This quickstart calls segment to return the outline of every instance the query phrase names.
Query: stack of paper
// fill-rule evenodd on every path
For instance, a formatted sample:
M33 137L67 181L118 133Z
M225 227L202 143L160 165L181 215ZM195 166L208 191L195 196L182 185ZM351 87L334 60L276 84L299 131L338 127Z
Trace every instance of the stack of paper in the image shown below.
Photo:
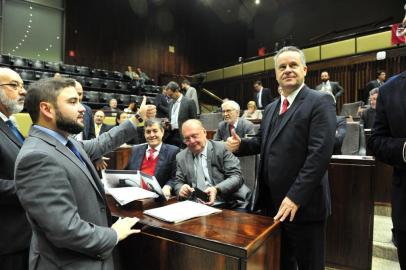
M124 205L133 201L138 200L149 198L156 198L159 196L156 193L136 187L124 187L120 188L106 188L106 193L111 194L114 198L120 205Z
M144 214L146 214L156 218L167 222L171 222L175 223L190 219L197 217L209 215L215 213L221 212L222 210L211 207L203 204L190 201L184 201L161 207L144 211Z

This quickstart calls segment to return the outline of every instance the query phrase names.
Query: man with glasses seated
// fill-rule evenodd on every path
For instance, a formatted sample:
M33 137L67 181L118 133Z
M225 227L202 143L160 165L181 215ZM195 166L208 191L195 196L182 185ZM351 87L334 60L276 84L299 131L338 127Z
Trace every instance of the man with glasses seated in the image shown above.
M0 165L0 211L1 215L0 230L0 269L11 269L19 270L28 269L28 261L29 247L31 236L31 229L26 216L25 212L20 203L15 192L14 167L16 158L23 144L24 138L14 124L10 119L11 115L19 112L23 109L26 92L21 77L14 71L8 68L0 68Z
M239 104L232 100L228 100L222 104L222 111L224 116L224 120L219 123L217 131L214 136L212 140L219 141L226 141L231 135L231 130L235 129L235 131L240 138L244 138L247 135L255 135L254 127L253 123L249 121L239 117L240 113L240 108Z
M181 151L176 157L177 164L176 177L174 181L174 190L179 199L196 199L197 190L199 190L206 194L208 200L197 199L200 202L210 205L221 205L227 208L246 208L251 194L250 190L245 184L241 172L239 159L226 149L224 143L212 141L206 139L206 132L202 124L199 120L192 119L185 121L182 127L182 134L187 148Z

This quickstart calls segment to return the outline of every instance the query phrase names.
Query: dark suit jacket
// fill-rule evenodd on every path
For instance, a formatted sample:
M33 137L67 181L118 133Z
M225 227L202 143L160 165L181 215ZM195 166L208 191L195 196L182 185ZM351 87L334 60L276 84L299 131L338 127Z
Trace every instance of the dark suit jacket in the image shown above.
M19 201L15 190L14 169L15 161L22 145L4 121L0 117L0 203L0 213L1 217L0 226L0 256L6 254L19 252L29 248L31 233L31 228L29 224L24 210Z
M254 128L254 124L250 121L240 118L239 117L237 126L235 130L237 134L240 138L243 138L248 134L252 135L255 134ZM229 128L229 124L227 121L223 121L219 123L218 128L214 136L213 140L216 141L226 141L228 137L230 137L231 136Z
M372 109L371 107L362 112L361 116L360 123L364 125L362 126L367 129L371 129L373 126L375 118L376 113L376 109Z
M341 153L341 149L346 132L347 126L346 117L342 116L337 116L336 119L336 130L335 137L334 150L333 154L338 155L342 154Z
M368 83L365 88L360 91L360 100L364 101L365 104L368 104L369 98L369 93L372 89L377 88L383 85L383 82L379 83L377 79L376 79L369 82Z
M158 157L158 159L154 175L155 177L162 187L166 184L174 188L173 182L176 176L176 155L180 149L175 146L166 144L162 144ZM142 145L137 145L132 147L132 152L126 169L133 170L140 170L145 154L148 145L146 143Z
M58 140L39 129L32 127L29 136L26 140L17 157L15 169L17 194L26 212L33 231L30 253L30 270L66 269L85 270L109 270L114 268L113 264L112 251L116 245L117 235L111 227L111 219L105 197L103 187L96 170L90 162L118 147L136 133L135 127L128 121L95 139L88 141L79 142L69 139L79 151L86 165L81 162L77 156Z
M208 141L207 150L207 163L209 176L216 186L220 191L219 195L224 201L229 202L236 201L238 202L237 206L243 208L247 206L250 200L251 192L249 188L245 184L241 172L239 159L226 149L224 142ZM174 191L178 196L178 194L183 184L187 184L192 187L197 186L192 152L187 148L183 150L176 156L177 166Z
M338 82L332 81L328 81L330 82L331 90L332 88L332 93L335 97L337 104L339 97L344 93L344 89ZM321 90L323 85L321 82L316 88L316 90Z
M259 92L256 92L254 97L256 104L258 108L259 109L263 109L277 97L276 95L272 93L271 89L267 88L263 88L261 96L261 100L262 108L259 107L258 96Z
M84 104L82 104L85 108L84 116L83 120L84 124L83 136L83 140L87 140L95 138L94 122L93 115L92 111L90 107Z
M406 141L406 85L406 72L403 72L397 77L381 86L377 102L375 121L372 131L372 135L368 141L368 146L373 152L377 158L394 167L392 187L392 218L394 229L406 230L406 164L403 158L403 148Z
M103 123L100 128L100 131L99 136L104 133L107 132L115 126L105 124Z
M178 116L178 121L179 131L181 131L182 124L187 120L190 119L197 119L196 106L193 100L190 99L184 96L183 95L180 105ZM169 104L169 122L171 119L171 113L174 102L173 99Z
M327 168L333 151L335 127L336 127L335 106L331 97L317 92L305 86L299 92L290 108L286 111L278 129L271 133L271 120L274 114L279 112L280 104L280 98L265 108L261 126L256 136L251 139L242 139L239 152L241 155L261 153L260 157L258 198L254 198L254 202L259 209L267 208L271 215L275 215L285 195L300 206L295 218L294 222L316 221L325 219L331 212L330 192L328 183ZM265 155L267 146L271 150ZM264 174L267 169L268 175Z
M157 117L160 118L166 118L170 117L168 115L169 104L167 100L163 94L161 92L159 95L158 93L155 99L155 103L157 111Z

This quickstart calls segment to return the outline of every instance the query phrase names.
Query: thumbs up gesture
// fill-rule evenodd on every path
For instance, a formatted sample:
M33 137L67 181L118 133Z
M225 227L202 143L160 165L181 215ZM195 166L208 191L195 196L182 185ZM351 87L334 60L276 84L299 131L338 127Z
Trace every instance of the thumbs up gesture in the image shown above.
M240 137L236 134L235 129L232 129L231 132L231 137L227 138L226 145L227 149L232 152L236 152L239 148L241 141Z

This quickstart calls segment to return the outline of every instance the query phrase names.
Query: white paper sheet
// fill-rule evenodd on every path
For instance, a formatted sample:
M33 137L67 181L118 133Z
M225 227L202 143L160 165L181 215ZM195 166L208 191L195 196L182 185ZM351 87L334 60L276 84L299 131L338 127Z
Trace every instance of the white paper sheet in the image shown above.
M136 200L144 199L149 198L157 198L158 196L156 193L142 189L143 188L133 187L123 187L119 188L106 188L106 193L111 194L114 198L120 205L124 205Z

